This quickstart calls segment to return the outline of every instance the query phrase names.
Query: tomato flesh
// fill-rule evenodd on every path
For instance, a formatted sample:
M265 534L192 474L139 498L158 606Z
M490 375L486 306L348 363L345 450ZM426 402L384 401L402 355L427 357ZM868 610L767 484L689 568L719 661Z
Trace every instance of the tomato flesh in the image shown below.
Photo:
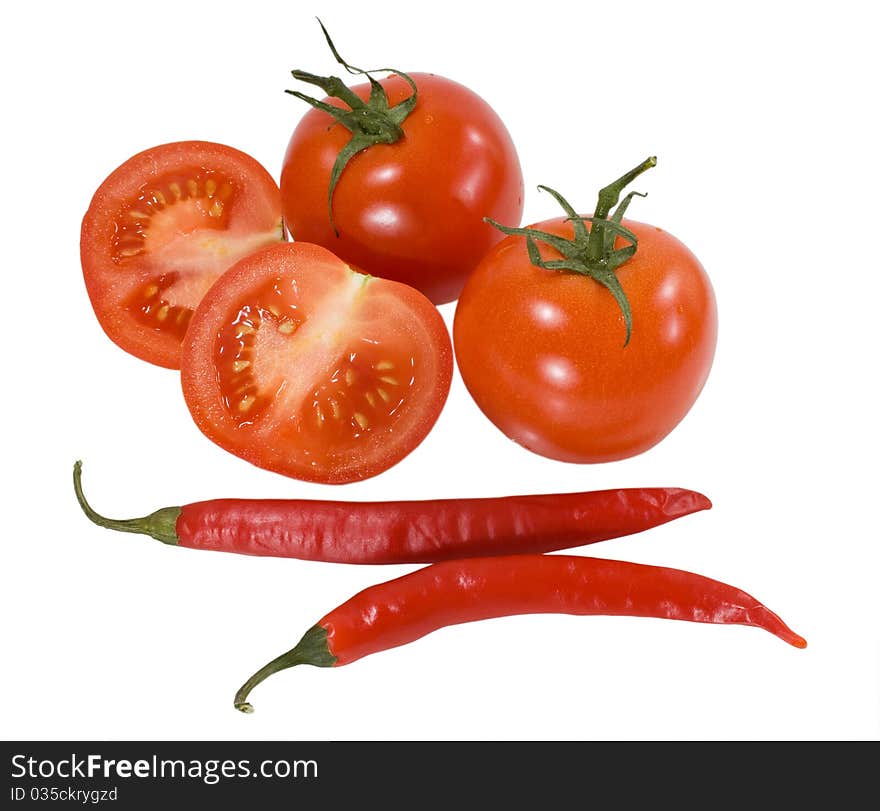
M223 448L261 467L306 480L333 483L358 480L379 473L404 457L423 439L436 420L448 394L452 368L452 346L441 316L423 295L404 285L358 273L323 248L305 243L291 243L261 250L239 262L214 285L196 311L184 344L181 373L185 397L199 429Z
M350 345L348 351L339 358L327 380L315 387L303 400L298 417L293 423L304 444L310 446L312 454L318 453L322 447L329 444L336 448L352 447L371 432L393 426L397 414L409 400L417 375L422 373L413 354L392 346L384 347L371 341L361 340Z
M181 344L194 310L212 283L235 261L257 249L282 238L279 193L272 178L254 159L228 147L201 142L184 142L157 147L133 157L110 175L95 195L83 223L81 250L84 275L95 312L108 335L121 347L147 361L177 369Z
M654 226L624 221L638 237L638 252L616 271L632 309L632 337L625 347L625 322L619 306L608 291L597 282L572 272L537 268L530 262L524 237L508 237L487 255L467 283L456 309L454 325L455 354L464 383L485 415L510 438L542 456L577 463L609 462L634 456L658 444L683 419L701 392L712 365L717 335L717 310L712 285L698 260L678 239ZM536 225L538 229L571 239L572 224L556 218ZM545 260L558 259L560 255L543 243L538 243Z

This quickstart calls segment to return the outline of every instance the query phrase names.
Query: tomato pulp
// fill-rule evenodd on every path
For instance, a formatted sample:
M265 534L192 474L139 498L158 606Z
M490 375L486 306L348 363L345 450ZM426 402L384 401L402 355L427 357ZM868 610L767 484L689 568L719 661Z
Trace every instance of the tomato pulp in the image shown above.
M162 145L137 154L115 170L96 191L81 226L81 260L87 291L103 331L119 346L135 356L166 368L179 368L180 346L195 308L211 284L238 259L259 248L283 239L279 188L265 169L253 158L231 147L207 142L189 141Z
M313 108L304 115L292 135L284 159L280 183L284 220L293 239L320 244L365 272L415 286L437 304L456 299L468 274L502 235L482 220L486 216L518 225L523 208L523 180L515 147L501 119L483 99L462 85L438 76L418 73L410 75L419 90L416 106L402 124L404 136L396 143L372 145L354 156L342 172L331 200L337 234L328 213L328 192L333 164L352 134L325 112ZM392 107L412 92L408 83L394 74L381 81ZM370 97L369 83L350 88L363 99ZM342 108L340 100L328 97L325 102Z
M448 394L452 371L452 349L448 332L438 311L421 293L403 284L358 273L321 246L298 242L268 247L241 260L210 289L193 316L183 347L181 373L184 396L197 426L215 443L255 465L299 479L330 484L366 479L397 463L422 441L439 415Z
M717 310L712 286L700 262L678 239L656 227L626 220L622 223L638 237L638 251L616 271L632 309L632 335L626 346L624 318L614 297L597 282L575 273L537 267L530 262L523 236L508 236L486 256L469 280L457 305L454 323L455 355L466 387L487 417L509 437L538 454L569 462L587 463L619 460L645 451L667 436L691 408L708 377L717 341ZM572 224L556 217L533 227L571 239ZM539 242L541 255L548 260L559 259L557 251Z

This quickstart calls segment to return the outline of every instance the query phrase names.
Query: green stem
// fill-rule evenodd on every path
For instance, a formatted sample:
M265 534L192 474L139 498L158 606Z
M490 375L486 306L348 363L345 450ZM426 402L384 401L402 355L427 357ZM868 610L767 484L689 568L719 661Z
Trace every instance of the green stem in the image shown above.
M595 261L601 260L604 254L606 242L604 222L608 217L612 209L617 203L624 188L636 178L648 169L656 165L657 159L653 155L610 184L600 190L597 203L593 217L593 224L587 246L589 258Z
M87 517L94 523L102 527L118 531L149 535L157 540L170 545L177 545L179 540L176 530L176 523L181 511L181 507L169 507L160 509L144 517L128 519L113 519L105 517L96 512L87 501L83 493L81 481L82 462L78 460L74 463L73 474L73 481L75 493L80 506Z
M253 713L253 707L247 700L249 694L255 687L272 674L300 664L306 664L321 667L333 667L338 659L329 650L326 629L319 625L311 627L294 648L271 661L262 667L247 680L236 693L234 701L235 708L244 713Z
M363 100L335 76L321 76L302 70L292 70L294 79L319 87L327 96L341 100L348 108L334 106L297 91L285 91L328 115L351 132L351 138L337 155L332 168L328 188L328 215L335 234L340 236L335 224L333 209L333 196L342 173L352 158L360 152L378 144L393 144L405 136L401 125L415 107L417 100L417 86L411 77L402 71L386 68L367 71L350 65L341 57L320 18L319 23L327 43L336 61L349 73L365 76L370 83L371 91L367 101ZM400 76L411 88L412 93L393 107L389 106L387 95L383 87L372 75L377 72L393 72Z
M566 214L566 219L572 223L573 237L569 239L536 229L505 226L489 218L484 220L506 234L525 237L529 259L534 265L543 269L566 271L589 277L606 288L615 300L622 313L626 332L624 346L628 345L632 332L632 312L626 295L616 275L616 270L635 255L638 241L635 233L621 224L622 217L634 196L646 196L637 192L631 192L618 204L623 188L646 170L656 165L657 159L651 156L610 184L600 190L593 217L581 217L560 193L547 186L537 187L552 195ZM545 260L541 255L535 240L548 244L561 255L561 259ZM615 242L619 236L626 244L618 249Z

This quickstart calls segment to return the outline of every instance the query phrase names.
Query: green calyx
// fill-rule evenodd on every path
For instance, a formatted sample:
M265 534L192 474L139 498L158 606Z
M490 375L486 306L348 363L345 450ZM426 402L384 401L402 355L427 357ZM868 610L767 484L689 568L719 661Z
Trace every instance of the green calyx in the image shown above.
M330 652L327 640L327 630L320 625L315 625L306 632L298 644L292 649L266 664L245 682L236 694L234 701L235 708L244 713L253 713L253 707L246 699L253 688L269 676L282 670L301 664L306 664L321 667L333 667L337 661L337 657Z
M348 105L348 109L326 103L298 91L288 90L286 92L325 112L351 132L352 137L338 154L332 167L328 192L328 214L335 233L339 237L333 214L333 195L341 174L354 155L376 144L393 144L404 136L402 124L415 107L417 100L417 87L411 77L401 71L389 68L374 69L369 71L354 67L341 58L320 18L318 21L328 45L335 59L348 73L365 76L369 80L371 88L369 99L365 101L347 87L341 79L335 76L324 77L300 70L293 70L292 74L295 79L320 87L327 96L339 99ZM391 72L400 76L412 88L412 94L391 108L386 93L380 83L371 75L378 72Z
M166 544L173 545L178 545L178 536L176 530L176 523L181 511L179 507L162 508L144 517L129 519L110 519L99 514L89 505L83 493L81 481L82 461L76 461L73 470L73 481L75 493L80 506L87 517L94 523L105 528L126 532L148 535Z
M562 207L573 226L574 236L570 239L536 229L504 226L489 218L485 220L507 235L525 236L530 260L535 266L545 269L563 270L587 276L605 287L615 299L623 314L626 330L625 346L629 343L632 331L632 313L628 299L616 275L616 270L636 253L638 240L635 234L620 223L633 197L647 195L633 191L620 200L623 189L646 170L656 165L656 157L650 157L612 183L600 190L593 217L581 217L557 191L545 186L537 187L550 193ZM540 254L536 240L543 242L557 250L564 258L557 260L544 260ZM627 244L616 248L618 236Z

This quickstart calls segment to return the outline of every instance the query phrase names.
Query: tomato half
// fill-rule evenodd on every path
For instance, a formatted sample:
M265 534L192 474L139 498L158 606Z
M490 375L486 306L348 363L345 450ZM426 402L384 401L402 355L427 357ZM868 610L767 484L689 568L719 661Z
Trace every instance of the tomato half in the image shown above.
M183 347L181 372L184 397L197 425L216 444L255 465L299 479L329 484L362 480L387 469L412 451L432 428L447 398L452 372L452 346L442 316L425 296L404 284L360 274L321 246L296 242L266 248L239 261L208 292L194 314Z
M662 440L685 416L703 388L713 360L717 333L717 309L712 286L700 262L678 239L656 227L626 220L622 223L638 237L637 253L617 269L617 277L632 307L632 333L628 345L622 310L609 291L592 279L570 272L537 267L530 262L524 237L510 235L487 255L468 281L457 306L454 323L454 343L457 361L466 387L487 417L512 439L538 454L571 463L609 462L639 454ZM539 223L535 228L571 239L573 224L559 218ZM545 244L537 243L544 260L559 260L560 254Z
M135 356L167 368L179 368L180 345L194 309L212 283L235 261L260 247L284 239L278 185L255 159L231 147L208 142L190 141L161 145L137 154L118 167L98 188L84 217L81 233L81 262L88 294L102 328L117 345Z
M482 219L487 216L509 223L519 224L523 205L523 180L515 147L501 119L483 99L464 86L438 75L410 74L418 89L417 105L401 125L405 136L393 144L376 144L355 155L342 172L332 198L336 234L328 212L328 192L333 164L352 134L325 112L311 108L303 117L292 134L284 159L281 186L284 219L292 238L324 245L344 260L373 275L400 281L418 288L437 304L456 299L466 278L486 252L503 237ZM392 107L413 92L399 75L381 80ZM369 84L350 88L365 101L370 95ZM343 108L339 99L327 98L324 102Z

